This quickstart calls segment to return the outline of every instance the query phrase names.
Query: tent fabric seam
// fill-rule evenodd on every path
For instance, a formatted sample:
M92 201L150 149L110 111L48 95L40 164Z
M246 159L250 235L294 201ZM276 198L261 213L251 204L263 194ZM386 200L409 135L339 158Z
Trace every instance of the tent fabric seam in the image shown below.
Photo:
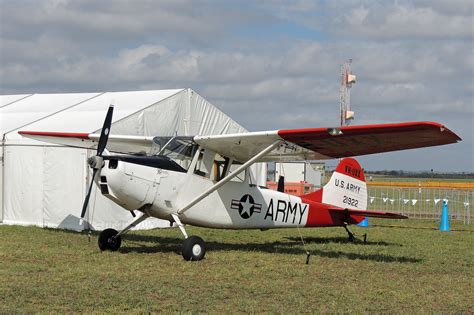
M112 125L116 123L120 122L138 113L155 105L172 97L177 95L177 94L181 93L185 90L186 90L185 88L181 88L181 90L160 100L155 102L132 113L118 120L113 122ZM96 133L102 129L103 128L100 128L96 130L90 133L92 133L92 134Z
M103 92L84 100L79 102L65 108L63 108L55 112L45 116L33 121L28 122L28 123L18 127L16 127L4 133L4 135L8 134L9 133L40 121L46 119L55 115L62 112L75 107L102 95L106 93L107 92Z
M4 108L11 105L15 103L23 100L36 94L30 94L28 95L27 95L19 99L13 101L9 103L5 104L1 106L0 107L0 108Z

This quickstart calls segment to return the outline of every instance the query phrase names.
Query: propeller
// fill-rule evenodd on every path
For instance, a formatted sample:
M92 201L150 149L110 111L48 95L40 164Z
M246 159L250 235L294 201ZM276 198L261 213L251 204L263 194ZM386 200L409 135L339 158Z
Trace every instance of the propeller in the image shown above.
M106 147L110 131L112 120L114 106L110 105L102 128L98 143L96 155L88 159L88 164L93 170L92 179L85 199L83 205L80 218L81 218L81 223L84 218L88 205L93 185L97 174L104 164L103 160L102 155Z

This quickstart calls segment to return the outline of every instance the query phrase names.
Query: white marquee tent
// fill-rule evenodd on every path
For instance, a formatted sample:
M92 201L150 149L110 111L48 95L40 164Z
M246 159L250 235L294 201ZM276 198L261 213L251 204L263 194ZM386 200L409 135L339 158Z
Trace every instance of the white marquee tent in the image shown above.
M18 134L18 130L97 133L102 126L106 111L111 102L115 105L112 129L112 134L157 136L222 134L242 132L246 130L191 89L65 94L0 95L0 133L2 137L0 156L2 163L0 174L1 181L0 198L1 211L0 216L1 223L28 225L78 230L89 228L88 223L79 224L79 216L91 173L87 166L87 157L93 155L93 151L48 144L23 137ZM100 230L110 227L120 229L126 226L132 219L131 215L100 194L99 189L94 189L86 219L93 229ZM265 165L259 165L252 170L258 184L265 185ZM142 223L137 228L149 228L165 226L168 222L150 218Z

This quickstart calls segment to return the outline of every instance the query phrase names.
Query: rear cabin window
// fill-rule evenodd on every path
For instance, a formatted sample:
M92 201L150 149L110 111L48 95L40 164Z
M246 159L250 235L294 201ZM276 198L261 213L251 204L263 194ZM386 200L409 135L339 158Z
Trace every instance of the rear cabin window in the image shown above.
M205 150L201 150L194 172L194 174L208 178L212 179L214 181L219 181L237 169L242 163L235 161L231 164L230 159L219 154L211 152L206 152ZM245 178L245 170L236 176L230 181L239 182L244 182Z

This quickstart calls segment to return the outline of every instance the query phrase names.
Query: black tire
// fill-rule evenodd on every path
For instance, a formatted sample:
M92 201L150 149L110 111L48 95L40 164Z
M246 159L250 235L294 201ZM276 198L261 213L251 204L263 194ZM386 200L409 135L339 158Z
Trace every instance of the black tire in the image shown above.
M201 237L195 236L191 236L184 240L182 248L182 254L183 258L187 261L198 261L203 259L206 253L205 244Z
M121 238L120 236L114 237L119 233L114 229L104 229L99 235L98 241L98 245L101 251L105 251L107 250L112 251L116 251L120 248L121 244Z

